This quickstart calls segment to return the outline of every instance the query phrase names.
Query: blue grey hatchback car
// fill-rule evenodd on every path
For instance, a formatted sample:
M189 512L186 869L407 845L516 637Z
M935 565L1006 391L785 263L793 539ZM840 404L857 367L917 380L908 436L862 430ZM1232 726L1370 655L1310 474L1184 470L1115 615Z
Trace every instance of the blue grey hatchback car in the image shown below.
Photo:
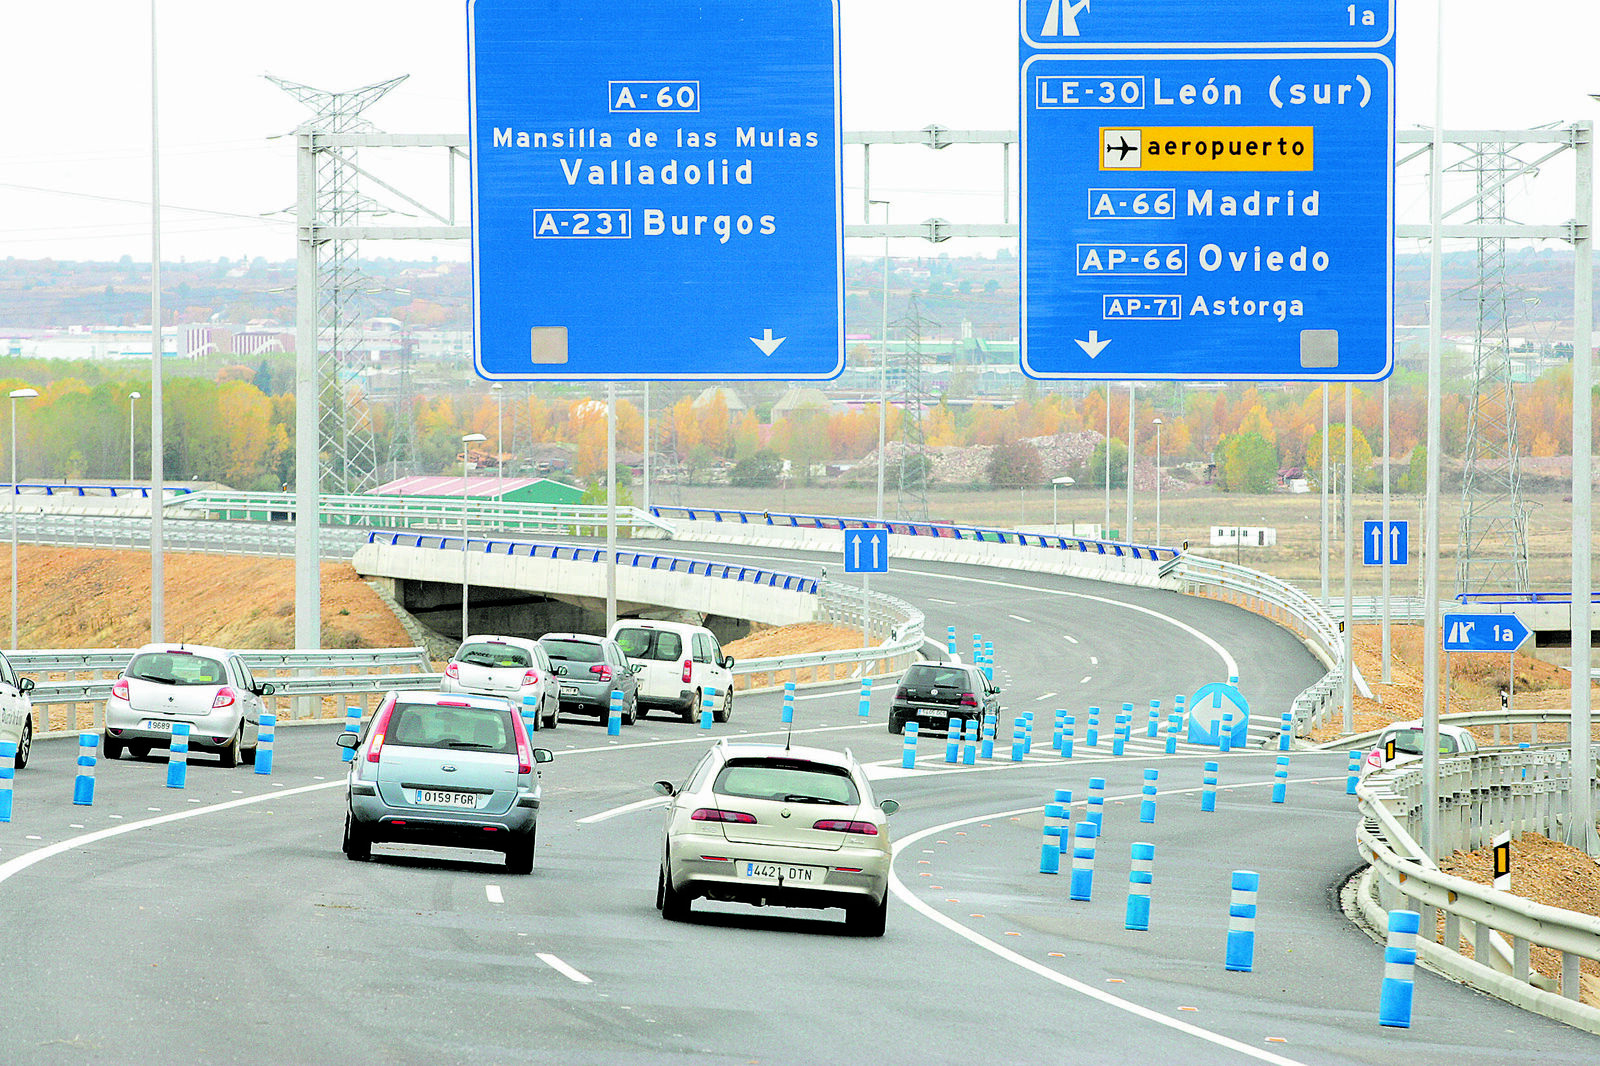
M508 871L525 875L532 870L541 793L537 766L554 758L549 749L533 748L520 716L505 699L423 691L399 691L388 694L361 733L341 733L337 743L354 751L347 782L348 803L342 847L350 860L367 861L374 843L406 841L504 852Z

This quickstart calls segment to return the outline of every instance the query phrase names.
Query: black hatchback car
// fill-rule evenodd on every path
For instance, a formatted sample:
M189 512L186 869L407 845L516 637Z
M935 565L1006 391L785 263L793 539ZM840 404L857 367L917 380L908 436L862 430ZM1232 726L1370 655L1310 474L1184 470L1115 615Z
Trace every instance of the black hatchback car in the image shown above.
M891 733L903 734L906 721L916 720L921 732L947 732L950 718L973 719L992 713L998 717L1000 711L999 688L976 666L945 662L923 662L914 664L907 669L896 690L890 710L888 728Z

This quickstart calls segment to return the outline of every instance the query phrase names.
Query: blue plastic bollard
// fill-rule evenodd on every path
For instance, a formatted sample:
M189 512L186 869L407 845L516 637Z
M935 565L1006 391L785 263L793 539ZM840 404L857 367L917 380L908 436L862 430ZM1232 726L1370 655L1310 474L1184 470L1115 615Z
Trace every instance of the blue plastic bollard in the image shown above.
M1293 732L1293 712L1282 712L1281 719L1279 745L1279 751L1289 751Z
M1172 713L1168 719L1165 753L1169 755L1176 755L1179 734L1182 726L1182 715L1178 713Z
M796 685L794 681L789 681L784 684L784 689L781 722L785 724L792 724L794 719L794 712Z
M173 724L169 753L166 788L185 789L191 727L189 723L178 722Z
M700 730L711 730L713 721L713 710L714 698L717 694L717 690L711 686L707 686L702 695L702 707L700 717Z
M988 760L993 758L997 726L997 717L994 712L989 712L984 715L982 749L982 758Z
M1151 896L1153 881L1153 862L1155 849L1153 843L1136 842L1131 845L1131 865L1129 879L1129 890L1125 913L1125 929L1133 931L1148 931L1149 927Z
M1225 712L1219 730L1219 748L1221 753L1225 754L1230 752L1232 747L1233 717L1232 712Z
M1276 804L1283 804L1286 800L1286 792L1289 762L1289 756L1279 755L1276 760L1276 768L1274 772L1274 782L1272 790L1272 802Z
M1216 809L1219 762L1207 762L1204 764L1203 789L1201 795L1201 812L1213 813Z
M255 759L254 772L259 775L271 775L273 768L275 739L276 715L269 713L263 713L259 717L257 750Z
M864 719L870 717L870 702L872 687L872 680L868 678L861 681L858 716Z
M1253 967L1259 881L1259 874L1251 871L1234 871L1231 876L1231 893L1225 963L1226 971L1251 973Z
M1085 741L1088 747L1098 747L1099 731L1099 715L1100 709L1096 707L1090 707Z
M1031 754L1034 720L1034 713L1030 711L1023 714L1024 726L1024 755Z
M984 646L984 672L988 680L992 681L994 674L994 644L990 641L985 641Z
M952 716L947 722L945 756L945 764L956 764L959 760L959 747L964 725L963 720Z
M96 752L99 738L97 732L85 731L79 733L77 764L78 768L74 786L73 805L91 806L93 802L95 788Z
M611 694L608 712L607 731L608 736L619 736L621 731L623 694L620 690L613 690Z
M1155 699L1150 700L1149 719L1147 725L1147 739L1158 739L1161 721L1161 702Z
M1348 753L1349 763L1347 770L1346 795L1356 795L1356 789L1359 782L1359 772L1364 755L1361 751L1353 750Z
M904 740L902 758L902 768L907 769L915 769L919 727L917 721L912 720L905 723L904 731Z
M1059 866L1061 849L1060 826L1051 822L1051 818L1060 818L1062 809L1057 804L1048 804L1045 809L1045 821L1043 827L1043 841L1041 847L1039 873L1044 874L1055 875L1059 873Z
M1140 822L1146 824L1155 823L1158 770L1152 769L1146 769L1143 773L1144 780L1140 810Z
M1011 753L1011 762L1022 762L1024 754L1024 738L1023 719L1019 717L1014 720L1013 739Z
M978 743L978 723L977 718L967 719L962 754L962 764L969 766L976 766Z
M10 822L12 817L14 794L15 760L17 752L17 744L13 742L0 742L0 822Z
M1089 783L1089 793L1086 820L1093 825L1096 836L1100 835L1103 824L1106 782L1105 778L1090 778Z
M1119 757L1124 755L1128 729L1130 729L1130 715L1120 714L1115 717L1112 745L1112 754Z
M1064 726L1065 710L1057 709L1054 715L1053 724L1052 749L1059 752L1062 745L1063 730Z
M956 658L956 627L950 624L947 628L947 652L952 660Z
M1070 890L1069 894L1072 901L1091 902L1095 850L1096 828L1092 823L1084 822L1076 825L1075 834Z
M540 728L540 721L538 705L535 696L524 696L521 715L525 729L530 737Z
M1416 946L1420 925L1420 913L1408 910L1396 910L1389 913L1385 958L1385 966L1380 993L1379 1016L1380 1026L1403 1028L1410 1028L1414 990L1414 968L1417 955Z
M1064 720L1063 741L1060 755L1067 760L1074 756L1076 717L1068 715Z
M359 734L360 730L361 708L354 706L347 706L345 727L343 731L347 733ZM352 762L355 756L354 748L340 748L342 762Z

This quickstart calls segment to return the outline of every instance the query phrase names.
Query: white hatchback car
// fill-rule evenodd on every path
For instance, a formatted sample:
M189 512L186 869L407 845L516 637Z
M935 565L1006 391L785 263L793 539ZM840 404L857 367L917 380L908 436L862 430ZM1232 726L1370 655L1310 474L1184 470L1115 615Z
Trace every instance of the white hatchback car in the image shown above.
M224 767L255 760L263 696L275 691L270 683L257 683L240 654L219 648L184 644L150 644L139 649L114 684L105 706L104 756L109 759L119 759L125 747L134 757L145 757L153 747L169 747L174 724L185 721L191 726L190 751L217 752Z
M667 781L655 782L656 791L670 798L655 905L667 920L685 920L693 898L804 908L843 907L850 931L863 936L884 935L892 849L886 819L900 807L895 800L875 800L864 770L850 753L816 748L724 742L713 745L680 788Z
M1418 720L1395 723L1383 730L1375 747L1369 751L1359 772L1362 778L1377 770L1391 768L1419 761L1424 753L1425 743L1424 722ZM1439 753L1442 759L1475 753L1479 749L1475 738L1467 729L1442 723L1439 726ZM1388 757L1388 747L1392 740L1394 748L1392 757Z
M440 692L493 696L508 699L520 714L526 697L531 697L538 708L535 727L554 728L559 723L560 695L554 667L544 647L534 640L510 636L479 635L467 637L446 665L440 685Z
M705 627L686 623L644 619L619 619L607 635L618 643L635 670L638 681L637 701L641 718L648 709L661 709L681 715L686 722L697 719L706 690L715 689L718 694L713 709L714 720L727 723L733 711L733 657L724 653L714 634Z
M35 686L34 679L19 676L9 660L0 654L0 740L16 743L15 768L26 767L30 755L33 736L32 707L28 694Z

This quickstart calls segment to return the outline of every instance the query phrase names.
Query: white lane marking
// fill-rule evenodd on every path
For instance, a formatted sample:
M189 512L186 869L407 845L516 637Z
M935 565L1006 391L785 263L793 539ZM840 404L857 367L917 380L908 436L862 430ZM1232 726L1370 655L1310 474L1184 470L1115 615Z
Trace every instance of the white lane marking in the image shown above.
M1097 656L1091 656L1090 659L1091 665L1099 665Z
M584 984L592 983L591 979L556 956L548 953L536 953L536 957L575 983Z
M929 602L938 603L944 605L957 606L957 602L944 599L929 597Z
M1014 614L1007 615L1012 619L1026 624L1032 624L1031 620Z
M1051 698L1057 695L1057 693L1052 691L1044 694L1035 698L1035 702L1043 701Z
M1073 644L1078 644L1079 642L1076 638L1070 635L1064 634L1064 639Z
M1080 684L1087 684L1092 680L1091 675L1086 675L1081 679Z
M490 884L485 886L486 896L489 903L494 904L502 904L504 900L502 892L499 886Z
M795 702L810 701L849 695L859 695L860 687L858 683L855 687L847 688L831 691L801 695L796 695Z
M577 820L576 824L593 824L640 810L667 805L670 801L668 797L656 797L612 808Z
M957 935L1004 960L1067 989L1144 1019L1259 1060L1284 1066L1305 1066L1298 1061L1263 1050L1170 1016L1079 981L1026 957L987 938L938 911L911 892L890 866L890 888L905 905ZM987 814L931 827L896 841L894 848L896 859L902 849L922 839L960 826L1035 813L1043 810L1042 805L1026 808ZM1138 798L1137 793L1122 797L1108 797L1113 800ZM1196 789L1184 789L1182 793L1193 793ZM1263 785L1270 782L1249 782Z

